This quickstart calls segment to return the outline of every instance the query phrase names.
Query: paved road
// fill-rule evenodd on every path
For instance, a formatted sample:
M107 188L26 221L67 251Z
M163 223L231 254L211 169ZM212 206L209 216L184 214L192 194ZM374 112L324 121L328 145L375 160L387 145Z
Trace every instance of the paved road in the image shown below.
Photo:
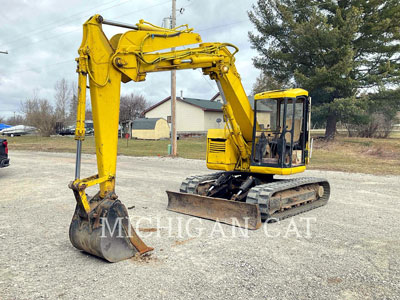
M136 206L129 211L134 223L141 219L140 228L157 228L152 232L141 232L146 243L156 249L147 259L133 259L111 264L78 251L69 243L68 230L75 203L67 184L73 178L74 168L74 154L61 153L12 152L11 166L0 171L0 299L34 299L38 298L61 299L264 299L400 299L400 205L400 177L378 176L332 172L309 171L304 175L328 178L332 187L331 201L326 206L263 228L257 231L243 232L234 227L197 219L191 222L189 217L166 211L166 189L178 190L181 179L188 175L208 173L202 161L179 159L118 157L117 193L127 207ZM96 171L95 156L83 155L83 176L93 175Z

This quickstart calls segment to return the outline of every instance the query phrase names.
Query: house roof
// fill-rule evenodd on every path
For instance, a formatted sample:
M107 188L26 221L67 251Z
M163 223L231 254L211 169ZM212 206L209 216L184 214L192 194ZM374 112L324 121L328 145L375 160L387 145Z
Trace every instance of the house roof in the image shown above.
M158 120L163 119L161 118L139 118L132 121L132 129L154 129Z
M184 98L178 97L176 97L177 101L180 101L200 108L205 111L222 111L222 104L218 102L201 99L182 97ZM160 105L171 99L170 95L168 97L161 101L155 104L143 112L143 115L148 112Z
M203 109L204 110L218 111L222 111L222 105L221 103L207 100L191 98L186 98L185 96L182 100L187 103L190 104L197 106Z
M208 100L192 98L183 97L183 98L179 97L175 98L179 101L184 102L188 104L193 105L202 109L205 111L222 111L222 104L214 100L220 95L219 91L211 100ZM151 110L167 101L169 101L171 97L169 95L168 97L157 103L152 106L143 112L143 115ZM249 94L248 99L250 104L253 109L254 109L254 96L250 95ZM260 107L263 105L260 105L258 109L260 110L260 109L264 111L272 111L271 108L267 107Z

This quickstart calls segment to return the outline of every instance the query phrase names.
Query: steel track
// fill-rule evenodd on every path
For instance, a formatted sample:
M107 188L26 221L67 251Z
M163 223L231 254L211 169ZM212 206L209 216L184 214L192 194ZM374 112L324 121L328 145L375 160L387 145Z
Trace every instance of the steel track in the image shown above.
M280 180L269 183L256 186L251 189L248 194L246 200L247 203L259 204L262 221L267 221L272 219L281 220L307 211L325 205L329 199L330 193L330 186L327 180L321 178L307 177L302 177L300 178ZM324 193L322 197L318 199L304 203L286 210L277 212L270 215L269 210L270 199L275 193L316 183L321 184L324 188Z
M307 177L303 177L299 178L278 180L268 183L256 186L250 189L246 199L246 203L257 204L259 205L262 220L268 222L282 220L313 209L323 206L328 202L330 194L330 186L327 180L321 178ZM269 212L269 206L271 197L278 192L280 192L305 186L316 183L321 184L324 188L324 193L321 198L300 204L296 204L291 208L276 212L270 215ZM197 194L197 188L199 184L208 181L217 179L222 173L220 172L211 174L187 177L182 183L179 191L183 193Z

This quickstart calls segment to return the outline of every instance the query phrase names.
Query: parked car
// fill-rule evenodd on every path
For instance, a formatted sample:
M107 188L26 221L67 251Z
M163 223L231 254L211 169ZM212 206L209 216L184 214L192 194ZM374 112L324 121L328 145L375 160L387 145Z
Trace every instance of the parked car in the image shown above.
M75 125L71 125L73 126L68 126L68 127L61 130L57 133L63 136L66 135L75 135ZM94 133L93 122L91 121L85 121L85 135L93 135Z
M91 128L86 127L85 131L85 135L89 136L90 135L94 135L94 130L95 129Z
M0 168L1 168L9 166L9 162L10 160L8 157L8 143L6 139L0 139Z
M67 127L60 131L59 134L63 136L66 135L74 135L75 133L75 126L70 126L68 127Z

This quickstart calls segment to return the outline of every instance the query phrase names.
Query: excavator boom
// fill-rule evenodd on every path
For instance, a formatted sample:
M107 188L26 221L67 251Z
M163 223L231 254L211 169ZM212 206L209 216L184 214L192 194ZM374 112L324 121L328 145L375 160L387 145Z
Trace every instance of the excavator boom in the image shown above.
M242 131L245 138L251 139L253 114L234 64L234 58L227 48L233 45L217 43L201 44L198 47L161 53L157 51L200 43L202 38L186 26L169 30L157 27L141 20L137 25L129 25L105 20L99 15L94 15L83 26L83 38L78 53L78 105L75 137L77 146L75 180L69 184L74 193L77 205L70 228L70 240L75 247L110 261L116 261L130 257L138 253L142 254L152 250L143 243L131 227L126 209L115 193L116 164L118 135L120 88L121 82L143 81L148 73L173 70L202 68L204 73L219 81L218 85L229 98L233 99L230 104L235 110L235 116L243 121ZM87 178L80 178L81 150L85 135L86 82L89 81L91 104L92 108L98 173ZM108 39L101 28L103 24L132 29L122 34L118 34ZM88 199L85 188L99 184L99 192ZM114 234L116 228L123 228L118 240ZM238 138L243 139L242 133L237 130Z

